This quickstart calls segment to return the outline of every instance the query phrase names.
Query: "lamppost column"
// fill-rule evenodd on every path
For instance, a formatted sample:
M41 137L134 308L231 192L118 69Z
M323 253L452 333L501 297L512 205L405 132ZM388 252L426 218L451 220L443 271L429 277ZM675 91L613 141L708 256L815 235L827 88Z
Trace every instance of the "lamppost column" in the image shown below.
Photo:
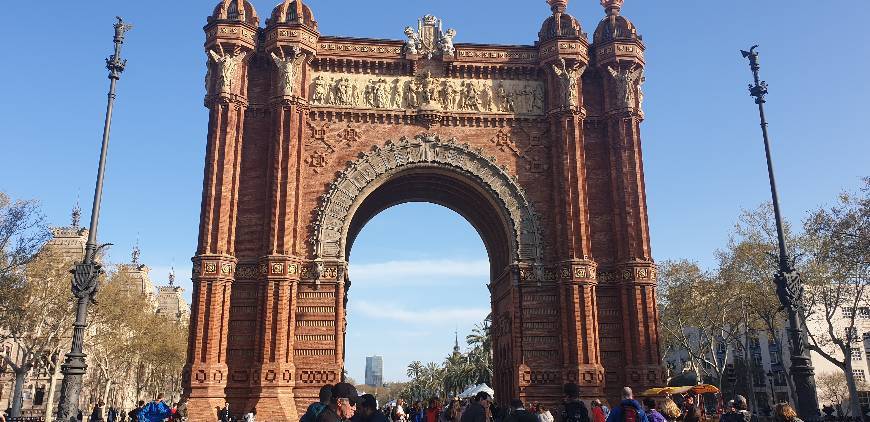
M797 399L797 410L801 418L805 420L815 419L818 415L818 402L814 377L814 371L808 349L805 324L806 320L802 302L803 288L800 277L788 255L773 168L772 157L764 109L765 97L768 92L768 85L759 77L760 63L756 45L748 51L741 51L743 57L749 60L755 84L749 85L750 95L755 98L755 102L758 106L764 144L773 206L778 239L778 270L774 275L777 295L787 314L789 323L788 331L790 346L791 376L794 382Z
M73 325L73 335L71 348L62 367L63 379L56 422L75 421L79 411L80 397L83 377L87 370L83 348L85 330L87 323L87 310L89 303L93 302L98 288L98 280L103 271L101 265L95 261L100 248L97 243L97 233L104 177L116 84L125 68L126 60L121 59L121 47L126 33L133 25L125 24L119 16L114 27L114 54L106 60L106 66L109 71L110 86L99 162L88 239L83 261L73 269L72 292L77 299L76 319Z

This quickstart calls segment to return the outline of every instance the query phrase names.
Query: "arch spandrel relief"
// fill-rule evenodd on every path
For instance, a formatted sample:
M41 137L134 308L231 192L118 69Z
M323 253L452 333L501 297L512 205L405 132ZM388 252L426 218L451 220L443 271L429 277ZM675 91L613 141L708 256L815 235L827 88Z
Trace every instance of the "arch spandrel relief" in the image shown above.
M482 150L469 147L454 140L442 141L438 136L417 136L412 139L404 138L396 142L389 141L382 147L375 147L369 152L363 153L342 172L330 186L324 195L315 220L312 242L316 259L344 260L348 226L351 220L353 208L362 202L370 189L387 180L403 170L425 165L460 174L476 183L496 201L511 230L511 259L515 262L521 262L538 265L542 263L542 234L538 215L523 189L505 168L498 166L494 158L485 157Z

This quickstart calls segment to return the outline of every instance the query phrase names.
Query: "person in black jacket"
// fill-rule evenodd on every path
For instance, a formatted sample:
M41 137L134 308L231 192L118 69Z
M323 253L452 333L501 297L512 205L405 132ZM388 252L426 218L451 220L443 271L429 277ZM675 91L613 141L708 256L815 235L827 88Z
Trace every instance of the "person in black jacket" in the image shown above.
M468 406L461 416L461 422L490 422L489 420L491 416L488 413L492 399L487 392L481 391L475 397L475 401Z
M337 383L332 390L332 396L328 405L319 416L317 422L333 422L348 421L353 417L356 410L356 405L359 400L358 393L353 385L346 383Z
M523 402L519 399L512 399L510 403L510 414L505 417L504 422L538 422L538 418L536 414L529 411L525 409Z
M580 398L580 389L578 385L574 383L568 383L564 385L563 391L565 398L561 421L566 422L590 422L589 413L584 403Z

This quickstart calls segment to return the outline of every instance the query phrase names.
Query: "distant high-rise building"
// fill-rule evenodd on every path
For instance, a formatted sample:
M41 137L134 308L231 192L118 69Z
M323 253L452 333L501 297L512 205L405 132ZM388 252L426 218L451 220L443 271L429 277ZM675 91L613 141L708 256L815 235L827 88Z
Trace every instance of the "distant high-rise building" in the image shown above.
M383 386L383 360L382 356L376 356L366 357L365 380L365 384L371 386Z

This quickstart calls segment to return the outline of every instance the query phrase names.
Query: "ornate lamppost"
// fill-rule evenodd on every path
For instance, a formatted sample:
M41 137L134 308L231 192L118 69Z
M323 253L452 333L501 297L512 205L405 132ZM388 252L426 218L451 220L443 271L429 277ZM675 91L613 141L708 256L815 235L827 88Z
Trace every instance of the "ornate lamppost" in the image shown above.
M757 44L748 51L741 51L743 57L749 60L755 83L749 86L750 95L755 98L755 102L758 106L765 149L768 173L778 239L778 270L774 276L777 294L780 301L787 313L789 323L788 329L790 348L790 371L795 387L797 411L802 419L809 420L818 418L818 402L814 377L814 371L806 342L805 324L806 320L802 302L803 287L800 277L788 255L779 205L771 155L766 119L764 109L765 97L768 92L768 85L758 77L760 68L758 57Z
M78 301L71 348L62 367L63 379L59 406L56 421L61 422L75 421L79 411L79 400L82 387L82 380L87 368L83 351L84 331L86 327L87 310L89 303L93 302L98 288L98 278L103 271L101 265L95 260L100 248L97 243L97 233L104 175L114 101L116 96L116 84L125 68L126 60L121 59L121 49L125 34L133 26L123 22L121 18L117 17L118 22L114 26L114 54L106 59L106 66L109 71L110 86L98 169L88 237L84 258L73 270L72 293Z

